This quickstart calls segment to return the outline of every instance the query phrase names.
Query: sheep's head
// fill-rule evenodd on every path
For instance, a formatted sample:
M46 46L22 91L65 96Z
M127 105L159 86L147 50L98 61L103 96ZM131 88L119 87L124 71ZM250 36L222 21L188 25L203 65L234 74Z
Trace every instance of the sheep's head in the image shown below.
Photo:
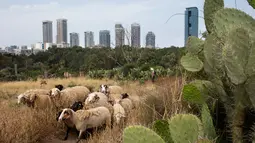
M129 97L130 96L126 93L122 93L121 95L121 99L124 99Z
M101 84L99 90L99 92L101 92L105 94L106 94L110 91L107 90L109 89L108 85Z
M85 102L85 104L93 103L97 102L100 98L97 94L93 94L89 95Z
M75 111L79 110L83 108L83 105L81 101L75 101L70 107L71 109Z
M64 86L60 84L59 85L55 85L55 88L58 88L60 91L63 90Z
M66 109L63 109L58 119L58 121L63 121L71 118L73 114L73 110L69 108L64 108Z
M27 99L24 94L19 94L21 95L17 96L17 103L20 104L21 103L25 104Z
M54 88L50 90L50 97L59 97L60 95L60 90L58 88Z

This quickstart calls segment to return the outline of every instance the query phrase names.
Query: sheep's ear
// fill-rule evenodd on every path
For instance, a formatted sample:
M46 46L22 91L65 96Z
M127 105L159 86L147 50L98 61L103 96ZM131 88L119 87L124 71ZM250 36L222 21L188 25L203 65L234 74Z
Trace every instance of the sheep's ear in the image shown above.
M99 100L99 97L96 93L94 97L96 102L97 101Z
M31 102L35 101L36 97L37 99L37 94L33 94L30 96L30 100Z

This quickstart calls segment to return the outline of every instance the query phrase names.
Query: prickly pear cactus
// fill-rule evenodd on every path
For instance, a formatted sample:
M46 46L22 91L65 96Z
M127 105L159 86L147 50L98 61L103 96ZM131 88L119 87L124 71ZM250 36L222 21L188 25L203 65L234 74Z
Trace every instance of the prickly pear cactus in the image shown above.
M202 122L205 135L205 137L207 137L209 139L216 139L217 135L216 137L216 132L214 127L212 118L210 112L209 108L208 108L207 104L203 104L202 107L201 116L201 120Z
M194 36L189 36L188 38L186 47L188 52L194 55L198 55L200 51L201 52L203 49L203 47L204 41Z
M169 120L169 126L172 138L174 142L175 143L192 143L196 142L199 138L199 137L203 137L203 130L201 122L197 116L190 114L178 114L174 116Z
M200 139L195 143L214 143L214 142L208 139Z
M166 143L174 143L171 137L170 128L169 130L169 125L168 121L164 120L158 120L154 122L153 125L153 129L156 133L162 137Z
M242 84L246 81L247 77L245 73L245 67L248 60L250 51L251 45L248 32L243 28L235 28L230 31L226 42L224 47L223 48L223 58L227 75L230 78L231 82L237 85Z
M224 8L224 0L205 0L204 5L204 9L205 25L207 30L209 34L211 33L213 26L212 27L213 21L213 15L220 9Z
M202 104L206 102L207 98L210 93L210 91L214 89L214 85L210 81L202 80L194 80L188 84L184 85L182 92L182 93L184 100L189 101L187 102L198 104Z
M148 128L141 126L135 125L137 126L130 126L125 128L123 134L123 143L165 143L163 139L153 131Z
M186 54L186 55L181 58L181 64L185 69L186 70L192 72L198 72L202 70L203 68L203 63L198 57L198 55L193 55L189 53Z
M216 34L216 36L222 39L223 41L224 42L233 28L235 28L241 26L248 32L251 39L255 39L255 20L251 16L240 10L232 8L226 8L218 10L214 15L213 20L213 27L212 32Z
M249 5L253 7L254 10L255 8L255 0L247 0L249 4Z

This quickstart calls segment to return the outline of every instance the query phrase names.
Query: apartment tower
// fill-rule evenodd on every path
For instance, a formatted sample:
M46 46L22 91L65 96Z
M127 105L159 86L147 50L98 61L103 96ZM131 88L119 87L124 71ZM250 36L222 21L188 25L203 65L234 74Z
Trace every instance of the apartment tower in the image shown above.
M110 47L111 45L110 35L110 31L108 30L100 30L99 35L99 45L103 47Z
M124 45L125 43L125 30L123 26L121 25L123 24L115 24L115 47L119 47Z
M85 48L89 48L94 46L95 45L94 42L94 33L91 31L88 31L84 32L85 46Z
M185 16L185 34L184 45L186 45L188 37L191 36L199 37L198 36L198 15L199 17L198 8L196 7L188 7L187 9L186 7Z
M141 34L140 29L140 24L136 23L132 23L134 24L131 24L131 46L134 47L140 47L141 46L140 43L140 32Z
M53 43L53 38L52 25L52 21L44 21L42 22L43 34L43 43Z
M57 44L61 44L66 43L64 44L68 43L68 38L67 23L67 19L57 19L57 31L56 42Z

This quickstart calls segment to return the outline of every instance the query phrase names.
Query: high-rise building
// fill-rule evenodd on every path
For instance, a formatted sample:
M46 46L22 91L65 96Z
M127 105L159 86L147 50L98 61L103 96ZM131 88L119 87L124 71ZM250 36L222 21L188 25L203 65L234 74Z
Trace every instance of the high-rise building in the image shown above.
M67 23L67 19L57 19L57 35L56 39L57 38L56 42L57 44L68 43L68 38Z
M185 16L185 36L184 43L185 41L184 45L186 45L188 37L190 36L194 36L198 37L198 15L199 17L198 8L196 7L188 7L187 9L186 7Z
M141 46L140 43L140 24L136 23L132 23L134 24L131 24L131 46L134 47L140 47Z
M108 30L100 30L99 35L99 45L103 47L110 47L111 43L109 42L111 42L110 35L110 31Z
M53 38L52 25L52 21L44 21L42 22L43 36L43 43L53 43Z
M95 45L94 40L94 33L91 31L86 31L85 33L84 31L85 43L85 48L89 47L93 47Z
M155 48L155 34L151 31L149 31L146 36L146 47L151 48L149 47L154 48Z
M79 34L77 33L72 32L74 33L70 33L70 45L71 47L78 46L79 46Z
M125 43L125 30L123 26L121 25L123 24L115 24L115 45L116 47L123 46Z

